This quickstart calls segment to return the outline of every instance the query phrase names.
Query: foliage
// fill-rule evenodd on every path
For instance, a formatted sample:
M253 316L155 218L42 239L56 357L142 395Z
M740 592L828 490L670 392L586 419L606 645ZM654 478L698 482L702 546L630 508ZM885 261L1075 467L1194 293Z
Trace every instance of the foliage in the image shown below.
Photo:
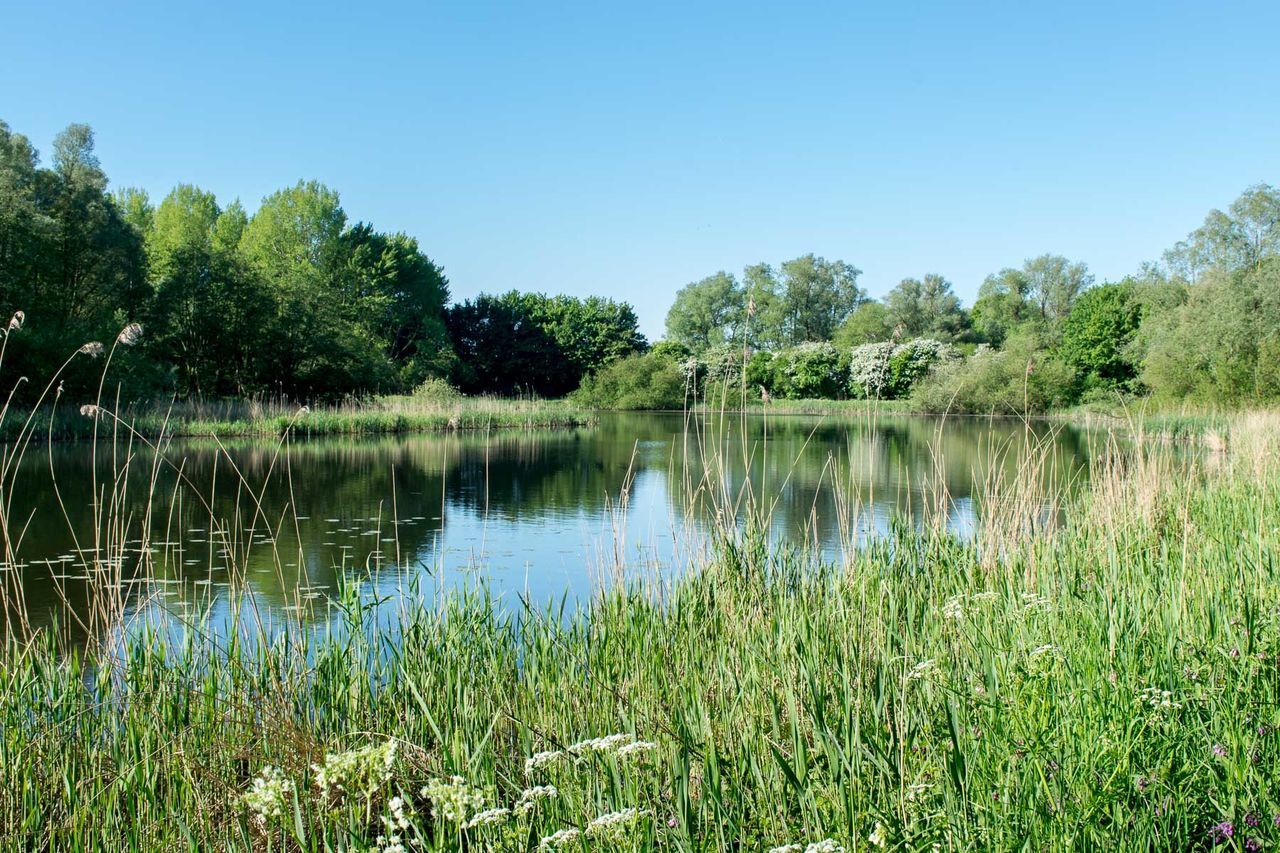
M861 345L889 340L893 335L894 328L890 311L882 301L865 301L839 326L834 335L832 342L841 349L848 350Z
M1231 404L1280 397L1280 258L1267 258L1252 268L1230 272L1216 269L1202 275L1200 281L1188 290L1186 301L1167 311L1148 315L1141 327L1141 341L1144 348L1141 379L1159 398L1185 398Z
M583 299L512 291L496 296L485 294L449 308L445 322L459 360L455 376L456 384L467 393L525 394L558 397L577 389L583 377L617 359L642 350L646 343L637 330L637 317L629 305L597 297Z
M744 294L731 274L721 271L698 282L691 283L678 291L666 319L667 339L685 346L691 353L699 353L714 345L731 342L738 338L745 315Z
M1130 347L1141 321L1141 307L1127 286L1121 282L1092 288L1079 297L1063 324L1061 348L1062 357L1076 369L1087 387L1116 388L1127 386L1136 376L1137 370L1131 358Z
M772 383L769 387L770 392L778 397L794 399L833 398L844 395L845 378L848 374L848 358L831 343L822 342L802 344L778 351L771 360Z
M574 403L591 408L621 410L679 410L685 407L690 389L680 362L664 352L652 351L642 354L634 354L612 362L584 379L580 388L571 396Z
M984 345L967 359L945 362L915 387L911 396L912 404L921 411L939 413L947 412L1006 415L1036 413L1067 405L1071 402L1076 378L1074 370L1059 357L1044 347L1042 340L1033 334L1020 333L1007 341L1005 349L998 351Z
M952 284L939 274L929 273L921 280L911 278L903 279L885 298L889 323L901 338L913 338L925 336L947 340L956 339L965 329L969 321L952 289Z
M222 209L211 192L180 184L155 208L141 191L127 189L108 195L106 177L94 153L93 134L85 125L72 125L55 140L52 168L42 168L30 143L0 122L0 306L26 312L32 330L12 349L10 363L29 375L47 375L86 341L106 341L131 321L143 322L142 346L119 355L126 396L251 395L264 392L312 398L407 390L427 376L444 374L452 360L440 313L448 299L447 280L410 237L378 233L365 224L349 225L336 193L317 183L303 183L269 195L251 218L237 202ZM65 392L79 398L94 391L94 371L73 362L62 375Z

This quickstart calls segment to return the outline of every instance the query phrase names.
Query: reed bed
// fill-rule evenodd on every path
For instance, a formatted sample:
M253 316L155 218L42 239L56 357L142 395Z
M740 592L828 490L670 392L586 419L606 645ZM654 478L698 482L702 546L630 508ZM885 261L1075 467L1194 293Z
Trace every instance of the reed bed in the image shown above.
M564 401L486 397L458 397L445 400L424 400L404 395L333 404L307 406L283 400L214 401L195 403L156 403L128 406L113 413L138 433L156 439L164 437L237 438L274 438L286 435L310 437L327 436L367 436L463 430L570 428L589 425L597 419L594 414ZM76 407L44 408L34 411L12 411L0 424L0 442L15 442L28 430L51 440L90 440L104 432Z
M58 631L9 631L0 658L0 841L20 850L534 851L759 850L796 853L863 850L1265 849L1280 841L1280 415L1254 414L1231 421L1228 449L1206 463L1173 468L1156 444L1108 444L1093 481L1052 524L1016 490L1036 479L1034 448L1009 482L991 483L989 504L1001 506L997 531L962 541L939 524L903 525L832 560L767 533L770 501L717 480L714 423L699 423L694 437L709 468L692 487L700 500L731 502L710 532L712 543L684 572L616 580L582 602L499 598L481 582L447 591L409 582L390 603L358 575L329 603L321 631L261 619L247 593L230 597L234 629L214 631L209 619L116 626L83 652L65 645ZM132 521L104 519L105 540L127 535Z

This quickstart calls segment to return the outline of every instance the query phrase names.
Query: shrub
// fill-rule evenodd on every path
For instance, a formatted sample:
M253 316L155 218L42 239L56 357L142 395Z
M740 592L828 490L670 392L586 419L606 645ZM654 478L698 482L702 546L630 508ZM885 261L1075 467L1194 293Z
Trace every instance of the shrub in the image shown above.
M842 360L839 350L829 342L801 344L776 353L772 360L773 392L782 397L795 399L834 398L842 395L842 378L847 372L847 366L842 370Z
M957 358L955 351L950 345L933 339L922 338L912 340L897 346L890 357L888 365L890 397L903 398L908 396L916 383L928 375L936 365Z
M412 396L416 399L424 401L446 403L457 401L463 397L460 391L443 378L432 377L423 381L414 388Z
M892 341L859 345L850 352L849 391L852 396L859 399L877 399L889 397L890 384L890 363L895 347Z
M996 351L983 345L968 359L957 359L943 363L916 386L911 397L914 406L923 411L995 414L1034 413L1069 404L1075 383L1075 372L1065 361L1041 348L1029 337L1010 337L1006 350Z
M959 355L952 346L933 339L919 338L900 344L885 342L866 344L854 348L850 355L848 375L850 395L863 399L895 399L907 397L914 386L939 364L957 359Z
M660 352L651 352L641 355L632 355L611 363L585 379L572 398L577 404L599 409L643 410L683 409L688 385L681 363Z

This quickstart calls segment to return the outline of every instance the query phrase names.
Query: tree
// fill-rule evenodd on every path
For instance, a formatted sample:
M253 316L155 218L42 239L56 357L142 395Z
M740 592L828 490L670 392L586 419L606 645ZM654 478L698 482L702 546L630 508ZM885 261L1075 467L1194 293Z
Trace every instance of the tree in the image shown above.
M811 253L782 264L782 338L791 345L808 342L830 341L837 328L865 301L865 293L856 285L860 270L842 261L828 261Z
M259 354L271 344L261 330L260 319L272 315L272 305L260 279L239 259L237 241L229 241L227 231L239 228L243 210L220 211L214 195L189 185L178 185L152 214L146 244L152 293L146 325L149 331L146 344L149 354L171 371L173 384L181 395L239 395L259 390L268 378Z
M1229 207L1228 212L1215 209L1208 214L1203 224L1165 254L1165 260L1176 276L1195 283L1205 273L1215 270L1232 272L1260 266L1263 260L1280 252L1280 191L1266 184L1257 184L1245 190Z
M953 293L951 283L939 274L929 273L921 280L911 278L903 279L885 298L889 321L902 338L912 338L928 335L940 339L952 339L960 334L966 324L966 319L958 298Z
M722 271L696 282L690 283L677 292L675 300L668 312L666 320L666 334L669 339L683 344L696 354L714 345L733 341L738 337L743 323L746 305L745 293L731 274Z
M865 344L886 341L892 337L894 326L889 309L884 303L876 301L866 301L838 328L833 338L833 342L842 349L848 349Z
M1077 296L1094 281L1085 263L1072 262L1060 255L1045 254L1026 261L1022 271L1028 286L1027 296L1036 308L1041 319L1053 324L1059 323L1067 316Z
M0 296L7 312L25 310L28 326L8 350L5 365L17 375L51 378L69 354L89 340L109 340L137 314L147 297L142 239L107 192L107 180L94 153L93 133L86 125L71 125L56 137L51 168L40 168L37 153L27 140L0 122ZM81 394L97 388L98 370L77 358L60 377L66 393ZM21 388L18 395L38 393L41 385ZM120 359L127 375L133 356Z
M1141 307L1128 285L1117 283L1091 288L1079 297L1063 324L1060 352L1067 362L1075 368L1087 384L1107 388L1124 387L1136 377L1138 367L1131 361L1129 349L1141 322Z
M971 313L972 326L979 337L995 346L1000 346L1011 332L1028 319L1031 309L1029 298L1032 285L1023 271L1006 267L998 273L987 276L980 288Z
M630 305L596 297L582 300L566 296L551 296L513 291L497 296L484 294L448 309L445 322L459 359L455 380L461 389L473 393L530 393L546 396L560 396L577 388L583 378L622 357L644 350L645 342L637 328L637 319Z

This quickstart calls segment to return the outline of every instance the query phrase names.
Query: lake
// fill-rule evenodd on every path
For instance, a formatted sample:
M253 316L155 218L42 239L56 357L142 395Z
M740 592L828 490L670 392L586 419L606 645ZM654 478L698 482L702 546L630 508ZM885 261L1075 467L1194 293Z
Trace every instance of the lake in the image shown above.
M534 601L581 597L606 577L684 570L716 525L742 521L751 506L766 506L773 538L814 545L833 557L900 519L908 523L938 522L966 537L982 525L991 478L1032 471L1045 517L1054 516L1061 496L1085 481L1098 437L1069 427L980 418L847 418L794 416L689 418L679 414L605 414L594 427L560 431L420 434L391 438L238 443L174 442L158 453L148 448L70 443L30 447L19 464L7 501L9 552L1 569L10 600L20 598L37 627L58 619L82 642L86 632L119 628L89 618L105 590L126 602L128 614L145 609L189 618L204 612L223 620L230 590L248 588L260 610L323 620L323 602L348 579L391 600L410 581L433 589L484 577L497 595L528 594Z

